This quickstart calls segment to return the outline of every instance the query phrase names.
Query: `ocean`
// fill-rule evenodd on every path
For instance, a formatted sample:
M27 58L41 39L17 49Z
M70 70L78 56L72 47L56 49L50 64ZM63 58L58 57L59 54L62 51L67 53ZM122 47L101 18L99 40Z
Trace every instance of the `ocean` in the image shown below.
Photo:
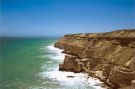
M71 72L61 71L58 70L59 66L59 64L63 62L65 54L61 54L62 50L59 49L54 47L53 44L59 39L57 38L50 38L52 37L44 38L31 38L16 37L12 38L1 38L0 43L0 69L1 67L0 76L0 89L106 89L99 86L98 85L102 84L100 81L94 78L90 77L88 77L88 75L84 73L75 73ZM66 77L68 76L75 76L73 77Z

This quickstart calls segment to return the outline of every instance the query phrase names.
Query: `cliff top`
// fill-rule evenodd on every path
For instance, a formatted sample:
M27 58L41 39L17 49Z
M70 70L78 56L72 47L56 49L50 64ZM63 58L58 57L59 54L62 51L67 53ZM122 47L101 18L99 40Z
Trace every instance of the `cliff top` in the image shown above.
M125 29L123 30L116 30L111 32L99 33L86 33L72 34L68 34L63 37L126 37L135 38L135 29Z

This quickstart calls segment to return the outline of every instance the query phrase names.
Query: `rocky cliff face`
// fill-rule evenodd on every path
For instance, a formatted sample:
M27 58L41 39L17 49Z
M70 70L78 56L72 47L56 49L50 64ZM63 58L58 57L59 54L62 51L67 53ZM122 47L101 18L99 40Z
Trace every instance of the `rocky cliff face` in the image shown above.
M98 33L78 34L72 34L66 35L57 42L55 43L55 47L57 47L63 49L64 49L63 53L67 54L65 57L63 64L60 64L59 66L59 70L66 71L81 72L85 72L89 73L90 76L98 77L99 78L103 81L110 86L115 89L120 87L133 86L133 84L131 84L131 81L135 80L135 29L131 30L120 30L111 32L103 33Z

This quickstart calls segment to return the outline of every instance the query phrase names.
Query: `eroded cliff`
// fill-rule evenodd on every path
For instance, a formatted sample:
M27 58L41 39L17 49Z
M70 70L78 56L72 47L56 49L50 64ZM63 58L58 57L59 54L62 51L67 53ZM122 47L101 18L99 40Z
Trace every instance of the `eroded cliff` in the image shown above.
M64 49L63 53L67 54L65 57L63 64L60 64L59 69L59 70L64 71L82 72L86 72L89 73L90 76L98 77L108 85L115 89L117 88L129 86L130 87L135 87L135 85L133 81L135 80L135 29L131 29L133 30L121 30L104 33L97 33L77 34L72 34L66 35L57 42L55 43L55 47L57 47L63 49Z

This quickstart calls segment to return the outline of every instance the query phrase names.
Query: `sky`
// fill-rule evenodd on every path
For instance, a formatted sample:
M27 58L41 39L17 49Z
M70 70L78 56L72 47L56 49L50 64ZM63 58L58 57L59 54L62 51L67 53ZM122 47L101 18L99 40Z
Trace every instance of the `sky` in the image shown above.
M0 14L1 23L0 28L0 36L61 36L65 34L78 33L89 33L102 32L106 32L114 30L125 29L131 29L135 28L135 0L0 0L1 9Z

